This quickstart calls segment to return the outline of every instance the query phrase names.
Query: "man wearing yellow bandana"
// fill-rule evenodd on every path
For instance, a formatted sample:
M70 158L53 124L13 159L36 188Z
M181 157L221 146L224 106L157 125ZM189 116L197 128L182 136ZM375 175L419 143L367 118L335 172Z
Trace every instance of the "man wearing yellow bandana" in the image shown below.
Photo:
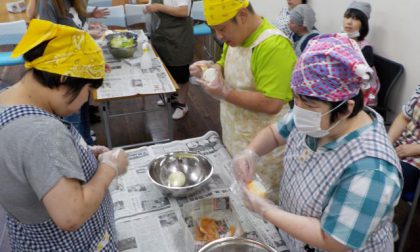
M223 52L220 60L215 64L203 61L197 62L190 67L191 75L202 79L204 69L211 68L217 69L217 78L209 78L209 74L204 74L205 79L198 80L207 93L220 100L220 113L223 135L223 141L232 156L252 154L250 155L255 158L259 157L254 153L240 153L260 130L266 126L275 122L288 110L288 103L292 98L292 93L289 82L296 59L290 41L264 18L255 13L250 3L246 0L204 0L204 14L208 23L214 30L218 38L224 41ZM270 196L274 201L278 189L282 164L281 149L276 149L270 156L265 156L257 168L257 172L267 184L271 186L273 192Z
M101 50L90 36L85 32L71 27L54 24L48 21L33 19L29 25L28 30L13 52L12 56L24 55L28 70L21 80L6 90L0 90L0 179L0 204L7 212L8 216L7 220L12 251L117 251L112 202L107 189L114 177L126 172L128 161L126 153L120 149L110 150L102 146L88 146L74 127L59 119L78 110L88 98L89 91L102 85L104 74L104 60Z

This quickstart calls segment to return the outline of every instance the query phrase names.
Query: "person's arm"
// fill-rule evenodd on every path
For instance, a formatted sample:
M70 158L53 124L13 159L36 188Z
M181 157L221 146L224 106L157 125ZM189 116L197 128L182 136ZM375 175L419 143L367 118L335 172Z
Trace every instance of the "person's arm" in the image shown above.
M47 193L43 199L43 202L51 218L60 229L68 231L74 231L81 227L90 217L95 212L96 212L104 197L108 187L115 175L114 171L101 165L96 173L90 181L82 186L78 180L63 178Z
M405 117L405 115L401 112L395 119L392 124L388 132L389 140L390 138L391 143L395 143L396 140L400 137L402 132L405 128L407 125L409 121L409 119Z
M110 15L110 12L108 8L104 8L100 9L97 7L96 7L90 12L86 13L88 19L89 18L105 18Z
M277 147L285 144L287 138L294 126L292 115L290 112L279 123L275 123L267 127L262 130L254 137L249 145L243 151L236 155L233 159L233 169L235 177L237 181L241 181L247 183L253 180L255 173L256 165L260 157L272 151Z
M262 156L270 152L279 146L282 146L286 144L286 139L281 136L278 132L276 124L273 124L268 126L259 132L253 139L250 143L247 148L253 150L257 155Z
M244 196L243 198L245 206L251 210L257 213L264 219L295 238L313 247L329 251L348 251L350 248L340 243L325 233L322 229L321 223L319 219L290 213L281 209L272 202L253 193L244 188Z
M38 13L38 8L37 10L38 5L38 1L36 0L29 0L27 6L26 11L26 15L29 20L31 20L37 17Z
M102 202L113 178L125 173L127 168L128 162L127 154L122 149L116 149L106 152L100 155L99 159L100 161L98 169L93 177L86 183L82 185L79 180L62 177L45 195L42 200L51 218L58 227L67 231L74 231L81 227L97 210Z
M338 252L343 251L348 251L351 249L345 246L329 236L322 231L321 224L319 220L315 218L302 216L290 213L282 210L278 208L273 208L264 212L263 218L272 223L279 228L291 235L297 239L309 244L313 247L319 248L328 251L336 251Z
M268 97L263 94L259 92L254 91L236 90L231 90L224 99L226 101L233 104L243 108L257 112L261 112L269 114L277 114L281 110L283 106L286 102L278 99Z
M188 6L181 6L173 7L162 4L151 4L145 7L145 12L147 13L151 13L160 12L176 17L186 17L189 15L188 10Z

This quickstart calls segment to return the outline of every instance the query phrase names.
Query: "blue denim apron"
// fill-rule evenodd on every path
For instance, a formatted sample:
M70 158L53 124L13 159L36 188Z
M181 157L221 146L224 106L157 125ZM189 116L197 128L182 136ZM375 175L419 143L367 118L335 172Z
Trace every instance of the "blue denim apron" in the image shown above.
M105 197L98 209L85 224L76 231L70 232L59 229L51 219L35 224L25 224L8 214L7 218L7 222L12 250L21 252L30 251L106 251L117 251L114 221L114 214L112 202L109 192L107 192ZM80 135L74 127L67 123L63 122L70 131L75 145L82 162L82 169L87 182L93 177L98 167L97 160ZM26 105L21 105L17 106L13 106L5 110L0 118L0 129L13 120L26 116L44 116L59 119L55 116L40 109Z

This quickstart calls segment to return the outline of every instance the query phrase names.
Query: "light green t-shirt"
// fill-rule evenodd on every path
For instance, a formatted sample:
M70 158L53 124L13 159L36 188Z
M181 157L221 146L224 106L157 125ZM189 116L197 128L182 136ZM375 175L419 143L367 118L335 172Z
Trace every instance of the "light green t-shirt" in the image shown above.
M251 60L251 68L256 84L256 90L262 93L267 97L280 99L287 102L291 100L293 96L290 84L291 75L296 62L296 57L290 41L284 37L275 35L266 39L253 49ZM246 39L242 45L244 47L248 47L260 36L263 31L276 28L263 17L263 21L254 33ZM217 63L223 67L225 63L226 54L229 47L227 44L224 44L221 58Z

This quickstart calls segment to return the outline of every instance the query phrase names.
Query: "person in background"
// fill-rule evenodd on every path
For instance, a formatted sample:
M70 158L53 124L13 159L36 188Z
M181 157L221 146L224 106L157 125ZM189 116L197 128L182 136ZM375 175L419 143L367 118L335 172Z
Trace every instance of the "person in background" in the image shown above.
M369 21L371 10L371 5L366 2L357 1L353 1L349 6L344 14L343 25L342 29L352 38L356 41L361 49L365 59L369 65L374 70L372 74L372 79L369 84L363 87L364 93L364 97L365 105L372 106L377 105L377 95L379 91L380 87L380 83L376 71L374 67L374 53L372 45L370 45L366 39L365 39L369 32Z
M320 34L314 27L316 19L315 17L315 13L309 5L305 4L300 4L294 8L290 11L290 15L289 28L293 33L292 38L294 45L294 50L297 57L299 57L304 50L309 40Z
M81 105L87 101L90 89L101 87L105 72L105 64L101 49L91 37L84 31L67 26L59 25L43 20L35 19L30 22L27 32L13 51L12 57L23 55L27 71L20 81L0 93L0 182L2 186L0 190L0 204L8 213L7 223L12 251L117 251L114 215L112 202L108 188L114 178L126 172L128 163L127 154L121 149L110 150L103 146L88 146L74 127L60 118L78 111Z
M296 6L300 4L307 4L307 0L287 0L288 7L286 8L282 8L279 14L275 19L272 24L276 27L286 35L286 37L291 38L293 34L289 27L290 15L290 11Z
M88 27L86 21L88 17L100 18L109 15L109 10L105 8L101 9L95 8L91 13L86 13L86 1L80 0L46 0L38 3L38 15L39 19L50 21L54 23L73 27L87 31ZM89 118L89 103L87 102L81 107L80 111L66 117L65 119L73 124L89 145L93 145L94 141L91 134Z
M400 163L386 132L382 117L372 109L364 107L361 87L364 81L368 81L370 71L356 42L344 34L327 34L317 36L311 40L295 66L291 82L295 105L292 111L280 121L263 129L247 147L248 156L243 156L234 163L234 175L240 182L247 183L253 178L255 171L255 156L264 155L279 146L286 145L283 176L280 185L279 198L280 204L276 205L243 188L243 200L247 207L278 227L281 237L290 251L393 251L392 218L401 193L402 179Z
M391 141L394 145L399 158L402 169L404 180L404 184L402 197L406 200L412 201L414 197L414 193L416 190L417 184L420 177L420 86L417 86L415 94L410 99L408 103L404 105L401 113L395 119L390 128L388 133Z
M31 20L37 17L38 15L38 10L37 12L38 4L38 0L29 0L27 3L26 11L26 15L29 20Z
M165 65L177 83L181 85L177 95L172 95L169 100L172 106L175 110L172 116L175 120L183 118L188 111L187 100L188 96L189 78L189 66L193 60L193 49L194 45L193 26L193 21L190 16L190 0L152 0L151 4L145 7L145 13L156 13L152 17L152 26L159 26L152 31L151 40L152 44ZM163 106L166 102L159 100L157 104Z
M239 154L260 130L282 117L289 109L288 103L292 98L292 93L289 82L296 59L290 40L264 18L256 14L248 1L236 0L204 0L204 14L208 24L214 29L216 36L224 42L223 50L221 58L216 64L206 61L200 61L193 64L190 68L191 74L196 77L205 91L210 95L220 100L220 118L224 144L232 156ZM279 149L263 158L257 169L261 178L275 190L279 187L279 180L281 172L282 149ZM209 68L215 70L217 77L211 81L203 80L203 68ZM274 195L270 195L274 199Z

